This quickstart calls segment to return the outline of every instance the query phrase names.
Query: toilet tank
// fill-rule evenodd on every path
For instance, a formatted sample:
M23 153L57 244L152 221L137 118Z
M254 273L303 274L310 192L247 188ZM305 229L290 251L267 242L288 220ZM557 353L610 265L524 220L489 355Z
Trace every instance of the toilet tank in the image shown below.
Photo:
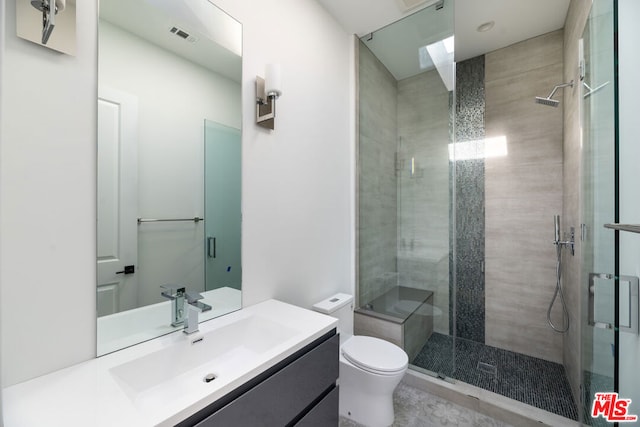
M313 309L321 313L326 314L338 319L338 326L337 330L341 335L341 342L344 342L345 340L353 335L353 323L354 319L353 312L353 296L348 294L339 293L328 298L313 305Z

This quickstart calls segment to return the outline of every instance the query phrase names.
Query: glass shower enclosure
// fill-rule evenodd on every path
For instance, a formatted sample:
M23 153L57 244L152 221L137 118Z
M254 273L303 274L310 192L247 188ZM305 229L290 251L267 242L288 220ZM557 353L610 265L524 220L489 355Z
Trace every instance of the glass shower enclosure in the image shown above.
M562 360L562 336L549 327L545 316L555 288L556 251L553 245L553 215L562 213L562 110L535 104L535 96L548 91L562 81L562 30L544 34L512 47L454 62L454 3L444 0L360 39L358 59L358 125L357 304L354 321L354 333L379 337L399 345L407 352L412 370L452 382L464 382L577 421L578 411ZM562 313L559 303L550 312L555 324L560 322ZM536 62L533 69L521 64L529 62Z
M639 323L640 223L637 184L638 135L637 23L640 7L636 0L594 0L579 44L580 72L569 78L565 56L578 41L573 29L560 29L454 63L453 1L439 2L360 39L358 47L357 240L357 305L354 317L355 334L377 336L399 345L407 352L412 370L452 382L463 382L557 415L589 425L614 425L602 416L593 417L592 408L600 393L612 392L633 400L629 413L640 414L637 360L640 353ZM555 239L573 243L554 248L554 216L561 213L565 221ZM533 102L555 86L564 88L551 103ZM557 297L559 282L566 293Z
M425 343L436 333L440 340L431 344L438 347L438 364L429 370L444 377L452 376L454 368L453 346L450 339L452 323L452 282L453 236L455 181L451 179L454 170L451 160L454 155L452 109L454 104L453 23L453 3L447 1L441 6L429 7L361 39L359 45L359 101L358 186L358 307L355 314L355 329L361 333L382 337L404 348L412 361L419 357Z
M241 290L241 182L241 130L205 119L204 155L205 205L205 291L226 287Z

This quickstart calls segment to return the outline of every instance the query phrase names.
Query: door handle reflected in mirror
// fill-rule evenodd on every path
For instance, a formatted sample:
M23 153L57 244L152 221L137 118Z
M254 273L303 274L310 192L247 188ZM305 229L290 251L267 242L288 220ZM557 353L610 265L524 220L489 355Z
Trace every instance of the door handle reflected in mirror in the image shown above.
M214 237L208 237L207 240L207 253L209 258L216 258L216 238Z
M126 265L128 266L124 266L124 270L116 272L115 274L124 274L126 275L135 273L135 266L133 265Z

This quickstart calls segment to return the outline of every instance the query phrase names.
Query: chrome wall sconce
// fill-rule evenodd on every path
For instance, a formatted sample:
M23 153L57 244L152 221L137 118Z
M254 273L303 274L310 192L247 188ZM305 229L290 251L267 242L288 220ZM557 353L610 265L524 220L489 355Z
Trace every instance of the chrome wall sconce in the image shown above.
M64 0L16 0L16 36L52 50L69 55L76 55L76 3L80 1Z
M55 16L65 8L66 0L34 0L30 2L33 7L42 12L42 36L41 43L46 45L53 30L56 24Z
M256 78L256 123L260 126L273 130L275 119L275 109L276 99L282 94L281 83L281 70L279 65L275 64L267 64L265 78L258 76Z

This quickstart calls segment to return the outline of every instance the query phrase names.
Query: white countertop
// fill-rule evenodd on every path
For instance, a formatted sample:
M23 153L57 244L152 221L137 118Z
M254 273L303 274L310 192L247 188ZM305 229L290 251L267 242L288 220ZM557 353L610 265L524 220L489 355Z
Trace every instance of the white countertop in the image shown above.
M5 427L103 427L110 426L125 427L172 426L225 395L244 383L297 351L337 326L337 319L274 300L270 300L203 323L198 333L188 336L179 331L22 383L3 389L3 406ZM288 331L283 341L241 361L229 356L229 362L218 365L217 378L208 384L201 380L204 374L215 367L201 365L180 374L181 381L188 381L188 387L177 387L162 384L136 394L131 392L114 373L122 372L124 365L167 348L186 348L200 336L221 331L230 325L250 319L264 319L266 323L274 322ZM220 341L220 347L224 348L225 343Z

